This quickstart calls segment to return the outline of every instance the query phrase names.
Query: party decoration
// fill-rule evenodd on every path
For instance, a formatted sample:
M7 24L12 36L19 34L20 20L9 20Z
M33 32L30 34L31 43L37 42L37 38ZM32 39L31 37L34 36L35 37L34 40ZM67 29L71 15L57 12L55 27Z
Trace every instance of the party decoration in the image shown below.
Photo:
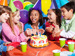
M24 0L23 0L18 0L21 1L23 4Z
M8 4L7 0L0 0L0 5L8 6Z
M13 2L15 6L15 7L21 10L22 8L23 10L23 5L21 1L15 1Z
M37 9L41 10L41 0L38 0L33 7L35 8L39 8Z
M21 1L23 4L24 0L11 0L14 1Z
M48 9L50 8L51 4L51 0L41 0L41 9L44 13L45 14L47 15Z
M9 6L12 10L12 12L15 12L16 10L16 8L12 0L10 0Z
M27 23L29 21L28 16L28 11L23 9L24 10L20 10L20 18L21 16L20 21L23 23Z
M24 10L25 8L25 10L30 11L28 10L34 6L33 4L27 4L29 5L25 6Z
M31 4L33 4L31 2L27 1L23 3L23 9L26 5Z
M45 15L42 11L42 16L45 17L47 17L47 15Z
M60 1L61 0L55 0L59 9L60 9L61 6Z
M70 1L66 0L60 0L60 2L61 6L62 6L68 3Z
M58 7L55 0L53 0L51 5L50 9L58 9Z

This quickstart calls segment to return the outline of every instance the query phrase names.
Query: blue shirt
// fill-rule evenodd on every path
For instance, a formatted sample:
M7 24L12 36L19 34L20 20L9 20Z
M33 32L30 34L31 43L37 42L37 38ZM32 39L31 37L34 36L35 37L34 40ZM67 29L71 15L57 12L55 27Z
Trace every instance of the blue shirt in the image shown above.
M29 29L27 28L32 29L31 24L27 23L24 25L24 31L26 31L26 29ZM40 26L40 24L38 25L39 29L44 29L45 31L45 23L42 23L44 24ZM44 32L44 34L45 34L45 33Z
M0 39L0 52L4 51L5 53L7 49L7 48L8 47L3 45L4 41Z
M0 52L2 52L2 51L6 52L7 48L8 47L3 45L4 41L0 39ZM2 27L2 23L0 23L0 32L1 34ZM2 53L0 53L0 54L1 54Z

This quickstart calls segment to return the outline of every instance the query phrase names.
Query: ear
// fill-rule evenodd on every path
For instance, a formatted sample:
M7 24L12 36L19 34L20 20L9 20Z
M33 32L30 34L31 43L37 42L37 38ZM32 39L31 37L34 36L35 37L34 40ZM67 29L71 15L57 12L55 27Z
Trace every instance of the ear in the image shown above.
M70 9L71 12L73 12L73 9Z

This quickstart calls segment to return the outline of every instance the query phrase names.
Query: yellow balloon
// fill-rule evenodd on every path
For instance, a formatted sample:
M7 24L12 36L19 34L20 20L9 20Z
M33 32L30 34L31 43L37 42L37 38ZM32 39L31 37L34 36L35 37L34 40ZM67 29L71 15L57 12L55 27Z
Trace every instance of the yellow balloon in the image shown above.
M50 8L51 4L51 0L41 0L41 8L45 15L46 14L47 16L48 10Z
M23 3L23 9L26 5L31 4L33 4L31 2L27 1Z

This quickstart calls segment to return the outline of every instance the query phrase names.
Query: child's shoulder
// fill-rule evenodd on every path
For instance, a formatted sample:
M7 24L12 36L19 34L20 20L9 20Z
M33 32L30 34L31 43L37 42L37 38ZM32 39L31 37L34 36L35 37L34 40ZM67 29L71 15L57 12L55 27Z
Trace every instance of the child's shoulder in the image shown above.
M8 24L6 23L2 23L2 26L8 26Z

